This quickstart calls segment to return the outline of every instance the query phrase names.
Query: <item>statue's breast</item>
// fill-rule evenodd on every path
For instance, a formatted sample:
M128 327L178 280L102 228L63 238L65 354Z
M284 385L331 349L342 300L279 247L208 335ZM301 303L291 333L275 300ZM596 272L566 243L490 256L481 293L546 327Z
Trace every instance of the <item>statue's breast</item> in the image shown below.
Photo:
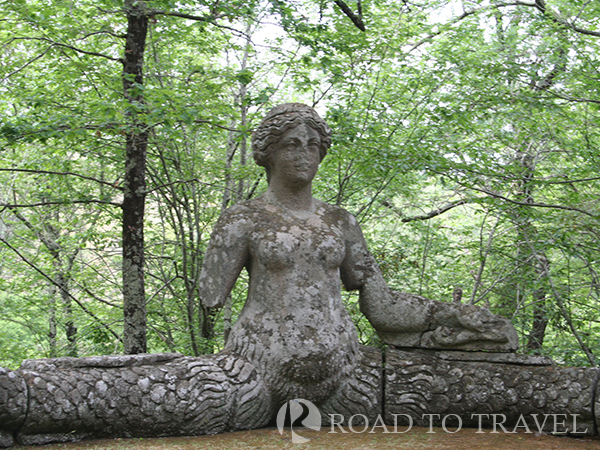
M327 223L317 215L304 220L287 218L274 214L258 222L250 237L250 253L252 258L256 258L258 262L269 270L277 271L295 268L312 271L312 270L335 269L340 266L345 254L345 247L342 230L338 226Z

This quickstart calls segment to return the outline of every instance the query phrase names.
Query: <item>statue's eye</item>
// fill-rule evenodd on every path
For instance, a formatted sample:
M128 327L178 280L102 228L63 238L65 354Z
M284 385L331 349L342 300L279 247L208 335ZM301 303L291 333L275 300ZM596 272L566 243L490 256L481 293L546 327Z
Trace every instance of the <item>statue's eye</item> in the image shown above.
M293 150L297 149L297 143L293 141L289 142L284 145L284 149L289 151L293 151Z

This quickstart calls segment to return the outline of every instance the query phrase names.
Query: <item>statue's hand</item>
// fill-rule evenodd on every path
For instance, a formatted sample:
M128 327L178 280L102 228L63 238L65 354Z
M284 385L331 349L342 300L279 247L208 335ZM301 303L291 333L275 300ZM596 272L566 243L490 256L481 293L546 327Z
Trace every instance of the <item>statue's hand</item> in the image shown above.
M464 305L437 301L413 294L391 291L381 277L372 277L361 290L360 300L361 310L373 326L382 340L386 343L400 347L412 347L504 351L515 351L518 347L518 336L511 322L507 319L492 313L487 309L472 305Z

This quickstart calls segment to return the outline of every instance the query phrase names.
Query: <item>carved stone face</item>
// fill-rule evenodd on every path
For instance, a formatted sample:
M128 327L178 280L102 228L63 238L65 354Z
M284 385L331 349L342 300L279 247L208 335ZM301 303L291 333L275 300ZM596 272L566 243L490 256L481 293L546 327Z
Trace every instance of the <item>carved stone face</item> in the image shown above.
M302 185L311 182L317 172L320 161L320 137L319 133L307 124L301 124L289 130L282 135L278 144L271 157L270 166L271 180L275 179L286 184Z

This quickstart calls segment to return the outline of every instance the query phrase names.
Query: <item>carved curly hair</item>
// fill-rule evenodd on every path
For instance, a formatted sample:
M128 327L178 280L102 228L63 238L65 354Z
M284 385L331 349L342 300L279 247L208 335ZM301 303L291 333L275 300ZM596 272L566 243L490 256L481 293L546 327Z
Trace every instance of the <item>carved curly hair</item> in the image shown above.
M270 172L269 164L272 153L275 148L274 144L278 142L283 134L289 130L301 124L305 124L309 126L319 133L320 137L320 159L322 161L331 145L331 130L325 121L318 115L314 109L307 105L299 103L287 103L276 106L268 112L252 136L252 154L257 164L265 168L267 172L267 180L270 176Z

